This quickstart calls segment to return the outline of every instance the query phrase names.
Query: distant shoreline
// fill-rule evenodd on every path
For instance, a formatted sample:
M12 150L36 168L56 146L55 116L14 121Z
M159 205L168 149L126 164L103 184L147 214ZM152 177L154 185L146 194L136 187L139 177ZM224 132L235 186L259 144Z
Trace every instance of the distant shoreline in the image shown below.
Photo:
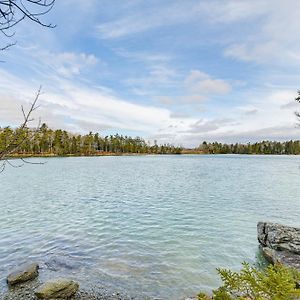
M169 155L173 156L180 155L205 155L209 156L222 155L247 155L252 156L250 155L267 156L298 156L298 154L276 154L254 153L205 153L200 151L190 150L184 150L180 153L168 153L164 154L160 153L124 153L104 152L98 153L86 155L86 154L67 154L63 155L53 154L46 153L48 154L15 154L6 158L11 159L42 158L59 158L80 157L92 157L115 156L164 156Z
M80 157L94 157L115 156L155 156L176 155L180 155L184 153L169 153L165 154L157 153L120 153L106 152L104 153L100 153L85 155L87 154L67 154L63 155L53 154L15 154L8 157L6 158L9 159L19 159L24 158L22 159L31 158L59 158Z

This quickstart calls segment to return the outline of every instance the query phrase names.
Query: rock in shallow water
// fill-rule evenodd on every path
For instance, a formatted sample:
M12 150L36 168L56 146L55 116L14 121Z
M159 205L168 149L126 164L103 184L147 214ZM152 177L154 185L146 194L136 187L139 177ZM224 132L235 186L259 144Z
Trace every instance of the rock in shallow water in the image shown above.
M285 265L289 267L294 268L300 271L300 255L286 250L282 251L278 251L267 247L262 247L262 252L264 256L269 262L273 264L278 263Z
M31 280L37 277L38 275L38 273L39 265L35 263L31 264L23 265L9 275L7 278L7 282L9 285L13 285L25 282L29 280Z
M282 225L273 223L259 222L257 226L258 238L259 242L265 247L268 247L272 249L281 251L286 250L300 255L300 228L296 228Z
M257 225L258 240L261 245L263 254L268 261L272 263L280 263L290 267L298 269L300 272L300 229L273 223L259 222Z
M79 284L71 280L67 279L60 278L58 279L49 281L45 283L36 290L35 295L40 299L68 299L74 295L75 295L79 288Z

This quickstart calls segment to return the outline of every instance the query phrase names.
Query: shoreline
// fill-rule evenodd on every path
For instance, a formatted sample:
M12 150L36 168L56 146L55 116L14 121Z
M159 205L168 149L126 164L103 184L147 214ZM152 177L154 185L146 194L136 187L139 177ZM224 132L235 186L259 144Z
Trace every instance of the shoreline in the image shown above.
M69 299L76 300L133 300L137 298L135 298L125 294L115 291L114 292L108 288L104 286L97 286L89 288L80 288L75 295ZM35 295L35 291L41 284L38 279L37 280L29 281L12 288L8 288L8 290L1 293L0 294L1 299L6 300L37 300L37 297Z
M180 153L164 153L166 154L158 153L117 153L109 152L92 154L88 155L81 154L75 155L77 154L68 154L64 155L52 154L16 154L7 157L2 160L9 159L7 160L15 159L38 158L61 158L82 157L106 157L119 156L117 157L124 156L169 156L192 155L198 155L203 156L201 155L212 156L221 156L219 155L226 156L299 156L300 154L273 154L253 153L249 154L245 153L207 153L191 151L183 151Z
M81 283L72 280L73 276L64 278L59 276L50 277L45 267L40 268L38 263L25 266L17 271L12 272L7 278L7 290L0 289L0 295L2 300L34 300L38 298L45 299L50 299L47 297L41 297L37 295L37 289L51 278L55 280L65 280L70 281L78 285L76 289L70 296L61 298L63 299L84 300L118 300L151 299L141 294L139 295L131 295L124 291L117 291L116 286L109 286L102 282L97 285L83 285L80 289ZM282 225L277 223L263 222L257 222L257 236L260 250L265 260L274 265L278 263L284 266L298 271L300 267L299 263L298 250L294 242L298 240L300 232L299 228ZM195 296L191 297L177 298L180 299L192 300L201 299L209 299L214 300L214 295L200 292L204 298ZM19 282L11 283L12 277L18 278ZM35 265L35 270L29 270L27 266ZM285 236L284 243L277 237ZM35 277L28 277L28 274L32 274L35 272ZM294 265L289 256L293 254ZM50 294L54 292L49 287ZM39 269L42 271L40 274Z

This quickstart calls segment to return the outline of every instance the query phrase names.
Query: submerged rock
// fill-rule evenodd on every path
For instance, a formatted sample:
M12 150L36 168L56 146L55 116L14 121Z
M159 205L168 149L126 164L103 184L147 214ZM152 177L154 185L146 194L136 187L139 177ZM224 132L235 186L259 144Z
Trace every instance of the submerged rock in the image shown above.
M60 278L58 279L49 281L45 283L36 290L35 295L40 299L68 299L74 295L75 295L79 288L79 284L75 282L72 280Z
M25 282L33 279L37 277L38 276L38 272L39 266L37 263L32 263L34 264L29 264L21 266L16 270L10 274L9 274L7 278L7 282L9 285L13 285Z
M268 261L272 263L280 263L290 267L297 268L300 272L300 228L296 228L273 223L259 222L257 225L258 240L262 248L263 254Z
M45 264L45 265L49 270L56 271L63 269L70 270L74 270L79 269L80 266L79 263L75 263L75 262L71 260L67 260L66 258L60 257L52 257L46 261Z

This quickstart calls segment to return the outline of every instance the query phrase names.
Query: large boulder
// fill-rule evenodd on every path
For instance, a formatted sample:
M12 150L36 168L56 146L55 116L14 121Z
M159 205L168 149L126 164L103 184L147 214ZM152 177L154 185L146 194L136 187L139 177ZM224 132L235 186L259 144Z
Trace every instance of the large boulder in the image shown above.
M71 280L67 279L60 278L58 279L49 281L45 283L36 290L35 295L40 299L68 299L74 295L78 290L79 288L79 284Z
M258 240L262 248L262 252L265 257L269 262L274 263L280 263L300 270L300 229L292 227L282 225L274 223L260 222L257 225Z
M31 263L33 264L29 264L23 265L21 266L10 274L9 274L7 278L7 282L9 285L13 285L25 282L33 279L37 277L38 276L38 272L39 266L37 263Z
M286 250L295 253L300 254L300 228L296 228L282 225L274 223L259 222L257 226L258 235L258 239L262 246L271 248L272 249L281 251Z
M270 263L274 264L279 263L285 265L289 267L294 268L300 271L300 255L286 250L282 251L278 251L267 247L262 247L262 252L264 256Z

